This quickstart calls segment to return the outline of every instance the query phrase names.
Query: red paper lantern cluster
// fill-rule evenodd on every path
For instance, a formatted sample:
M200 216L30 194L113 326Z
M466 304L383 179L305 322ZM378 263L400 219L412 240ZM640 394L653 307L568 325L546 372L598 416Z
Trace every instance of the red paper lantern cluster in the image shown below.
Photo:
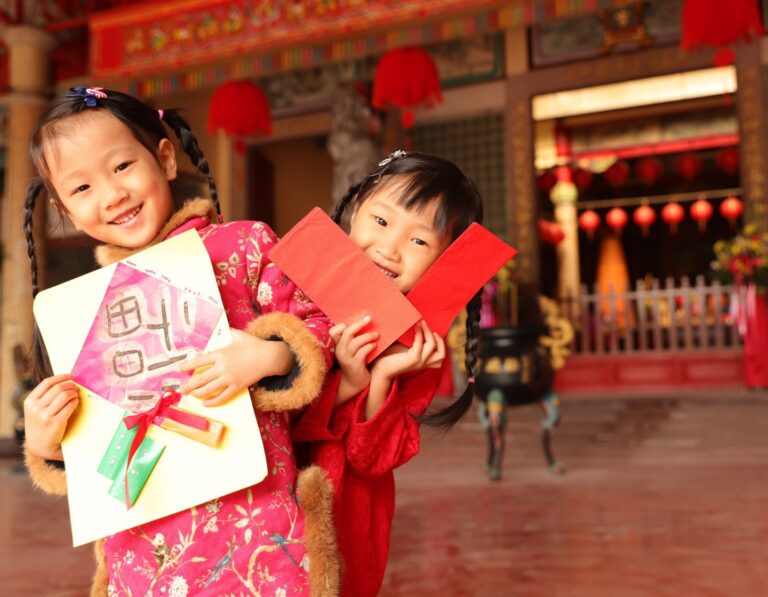
M695 179L700 174L702 167L701 159L697 156L691 153L680 156L675 163L675 168L682 178L688 181Z
M697 222L700 230L704 231L714 212L712 205L706 200L702 198L694 202L689 209L689 213L692 219ZM672 234L676 234L679 225L685 217L685 210L678 202L673 202L664 206L661 211L661 218L670 227ZM727 197L720 205L719 210L721 215L730 222L731 226L735 227L744 210L742 201L735 197ZM641 228L643 236L647 236L650 228L656 220L656 211L648 205L642 205L635 209L632 215L633 221ZM578 219L579 228L586 232L590 241L600 226L601 220L599 215L592 209L582 212ZM619 207L614 207L608 211L605 217L605 222L615 233L620 234L628 222L628 216L626 211Z
M635 166L635 173L640 180L646 185L651 186L660 178L663 172L663 167L661 163L657 158L648 157L639 160Z
M716 153L715 158L718 167L727 174L732 175L736 173L740 165L740 161L738 149L734 147L729 147L721 150Z
M643 236L648 236L650 226L656 221L656 215L653 209L647 205L642 205L633 211L633 219L636 224L641 227Z
M556 222L543 218L538 219L539 236L542 242L555 246L564 240L565 236L565 233L562 227Z
M545 193L549 193L554 186L557 182L557 178L555 174L552 170L547 170L540 174L537 178L537 185L540 190Z
M698 224L700 231L705 231L707 222L711 219L713 213L713 209L710 203L704 199L699 199L691 205L689 212L691 216Z
M670 227L672 234L676 234L679 225L685 217L685 210L679 203L673 202L664 206L661 213L662 220Z
M742 201L735 197L728 197L720 205L720 214L727 219L732 227L735 227L738 219L743 213L743 205Z
M625 182L629 176L630 170L629 166L625 160L618 160L611 165L603 174L604 177L609 184L613 186L619 186Z
M402 110L401 123L406 130L412 128L415 120L413 109L419 107L429 107L442 101L440 80L437 68L431 56L420 47L405 47L391 50L382 56L376 67L374 75L372 104L376 109L386 110L394 107Z
M713 63L720 66L732 63L735 57L734 51L728 46L742 40L748 41L753 37L759 37L764 32L757 0L730 0L726 3L722 0L685 0L682 13L682 27L681 44L684 49L688 50L704 45L719 48Z
M590 209L583 212L578 219L578 224L581 229L585 231L589 239L592 240L595 232L599 227L601 222L600 217L595 211Z
M572 180L578 190L582 192L586 190L591 184L593 180L593 175L591 171L583 168L575 168L572 173Z
M227 134L236 136L251 135L270 135L272 131L272 125L269 102L265 93L253 82L246 80L234 80L221 85L214 93L210 101L207 125L208 131L215 135L218 129L224 130Z
M607 212L605 219L606 223L616 234L620 235L623 229L626 225L628 221L628 216L625 210L619 207L615 207Z

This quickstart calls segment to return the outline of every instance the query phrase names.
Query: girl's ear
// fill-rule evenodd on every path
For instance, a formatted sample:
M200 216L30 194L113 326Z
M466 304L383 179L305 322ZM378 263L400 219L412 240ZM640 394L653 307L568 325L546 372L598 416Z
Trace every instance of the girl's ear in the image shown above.
M165 138L159 141L157 153L158 159L161 166L165 173L166 177L169 181L176 179L177 175L177 166L174 146L169 139Z

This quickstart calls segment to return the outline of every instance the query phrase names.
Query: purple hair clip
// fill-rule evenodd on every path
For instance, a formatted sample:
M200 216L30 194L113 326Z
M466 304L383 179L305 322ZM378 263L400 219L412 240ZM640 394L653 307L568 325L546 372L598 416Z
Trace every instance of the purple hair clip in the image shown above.
M70 88L70 92L65 95L66 98L73 99L83 99L88 107L97 107L97 99L104 99L108 97L106 93L104 92L103 87L89 87L79 86Z

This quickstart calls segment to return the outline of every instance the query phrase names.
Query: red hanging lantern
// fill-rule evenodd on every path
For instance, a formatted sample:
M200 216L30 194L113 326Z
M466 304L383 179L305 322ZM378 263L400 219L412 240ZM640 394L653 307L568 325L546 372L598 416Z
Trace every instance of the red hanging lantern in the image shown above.
M626 225L628 221L628 215L624 209L617 207L613 207L606 215L605 221L607 225L620 235L623 229Z
M681 177L688 181L692 180L698 176L702 169L701 161L695 154L686 154L677 159L676 164L676 168Z
M676 234L679 224L683 221L685 214L684 208L679 203L673 202L664 206L661 213L662 220L670 227L672 234Z
M728 220L733 229L736 225L736 221L740 218L743 213L743 204L741 200L735 197L728 197L721 203L719 208L721 215Z
M642 205L633 211L633 219L636 224L641 227L643 236L648 236L649 229L656 219L656 215L653 209L647 205Z
M208 131L215 135L218 129L224 130L227 134L235 136L254 135L270 135L272 131L272 124L268 99L264 92L253 82L246 80L234 80L221 85L214 93L210 102L207 125Z
M540 190L545 193L548 194L557 182L557 178L555 174L552 170L547 170L540 174L537 178L537 185Z
M593 178L592 172L586 169L582 168L576 168L572 173L572 180L575 185L580 192L585 191L591 185Z
M660 161L657 158L649 157L638 161L635 167L635 172L637 176L642 182L648 186L652 186L660 177L663 172L663 167Z
M738 149L734 147L728 147L717 152L715 157L718 167L724 172L729 175L732 175L736 173L739 167L740 161Z
M544 218L540 218L538 221L539 235L542 242L555 246L561 242L565 237L565 233L562 228L558 223L548 220Z
M401 117L401 124L407 131L413 127L415 120L413 109L420 107L429 107L442 101L442 96L438 71L433 59L426 51L418 47L405 47L391 50L384 54L377 64L374 76L372 104L376 109L386 110L394 107L403 110Z
M703 232L706 228L707 223L713 214L713 209L710 203L703 199L699 199L693 203L690 208L690 215L698 224L700 231Z
M686 51L702 45L719 48L714 61L716 65L721 66L732 63L735 57L734 51L728 46L742 40L748 41L753 37L758 37L764 33L757 0L731 0L727 3L720 0L685 0L682 15L682 24L681 45Z
M612 186L617 187L623 184L628 178L630 171L628 164L622 160L618 160L611 165L603 174L607 182Z
M593 210L586 210L578 217L578 225L588 236L589 240L593 239L595 231L600 227L600 216Z

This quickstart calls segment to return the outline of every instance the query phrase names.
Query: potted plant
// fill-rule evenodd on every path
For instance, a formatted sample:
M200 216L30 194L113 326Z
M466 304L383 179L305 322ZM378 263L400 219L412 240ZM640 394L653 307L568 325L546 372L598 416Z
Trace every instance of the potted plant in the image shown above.
M731 311L738 329L744 340L744 366L745 384L750 388L768 388L768 309L765 292L768 288L768 234L760 232L754 224L747 224L740 232L730 239L717 241L714 246L715 259L711 265L713 276L722 283L734 285L731 296Z

